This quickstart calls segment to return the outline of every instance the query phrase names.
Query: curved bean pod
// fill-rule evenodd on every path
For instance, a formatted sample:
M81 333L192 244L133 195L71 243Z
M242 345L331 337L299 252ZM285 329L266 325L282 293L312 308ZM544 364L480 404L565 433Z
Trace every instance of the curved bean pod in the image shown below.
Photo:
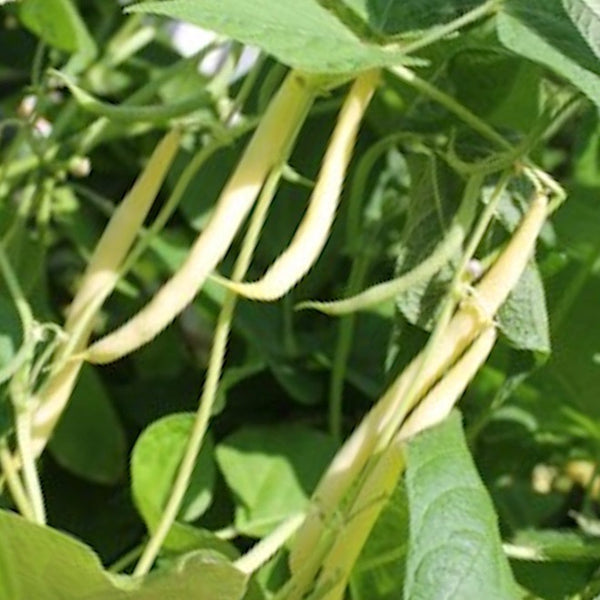
M377 84L379 76L378 71L370 71L361 75L356 79L349 92L342 108L323 161L316 185L311 196L308 209L289 246L275 261L260 280L250 283L237 283L218 278L221 283L246 298L264 301L274 300L283 296L309 271L319 256L328 238L335 216L346 172L351 156L360 124Z
M530 208L504 250L476 287L474 295L463 303L452 319L441 339L436 352L423 367L423 354L417 355L392 384L346 441L321 479L313 495L313 506L304 524L296 535L290 555L290 567L293 573L298 572L319 538L323 522L327 520L364 468L378 444L380 436L402 405L405 394L413 384L415 376L420 373L418 394L414 400L419 401L447 368L454 363L482 330L488 327L494 315L518 281L534 250L537 237L545 221L549 201L545 194L537 192L532 200Z
M248 145L238 165L221 194L209 222L197 239L183 265L163 286L144 308L121 327L90 346L84 355L89 362L102 364L113 361L131 352L150 341L168 325L193 299L211 272L224 256L232 242L235 235L251 209L269 172L289 151L318 91L298 73L292 72L288 76L273 99Z
M167 133L154 150L144 170L113 214L91 256L79 289L70 306L64 328L69 337L59 348L55 358L57 368L51 372L47 381L38 394L39 406L32 416L32 439L33 451L36 456L41 453L68 401L77 379L83 361L80 357L69 360L72 352L78 352L85 347L93 325L93 316L116 285L120 276L119 269L136 238L178 150L181 134L178 130L174 130Z

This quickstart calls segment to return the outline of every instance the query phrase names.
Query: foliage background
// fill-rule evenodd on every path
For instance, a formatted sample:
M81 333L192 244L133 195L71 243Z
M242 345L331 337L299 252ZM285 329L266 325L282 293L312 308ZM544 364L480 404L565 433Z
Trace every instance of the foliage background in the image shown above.
M543 232L535 265L499 317L504 337L462 401L465 448L457 464L471 453L497 513L503 541L537 552L538 561L511 559L515 579L535 597L555 599L593 593L600 548L598 542L596 466L600 447L600 354L597 309L600 290L599 123L598 17L576 20L590 2L506 2L499 17L420 52L430 63L418 71L513 141L521 141L544 116L544 110L572 97L578 102L559 128L532 149L532 156L563 183L570 196ZM431 148L452 137L459 155L473 159L489 152L489 146L449 112L387 73L361 132L344 199L332 235L318 264L290 295L274 305L239 302L218 404L197 474L163 559L200 546L234 556L304 503L339 443L329 429L327 400L338 322L320 314L293 310L298 300L341 297L353 261L363 261L363 287L401 272L422 259L442 235L456 204L457 178ZM85 137L96 118L55 86L46 69L52 65L73 74L87 91L116 104L179 63L178 71L156 88L147 103L169 104L201 88L212 95L193 115L178 160L160 197L165 202L197 148L214 135L245 80L231 78L242 44L233 44L217 75L198 72L194 61L183 61L173 48L165 18L123 14L120 4L103 0L74 3L30 1L0 8L0 233L13 232L5 247L37 319L60 323L87 258L117 200L125 193L168 123L119 121L90 145ZM153 344L111 366L85 369L68 410L40 465L50 524L85 541L107 566L140 542L159 513L195 410L223 291L210 281L195 301ZM331 69L367 66L382 60L380 52L353 47L341 26L315 21L310 3L277 3L245 3L207 1L202 24L261 47L288 65ZM423 342L437 297L430 281L427 290L412 290L391 303L358 315L345 380L343 431L347 434ZM96 333L110 330L133 314L180 264L247 139L243 135L216 152L190 181L172 218L107 303ZM395 543L409 531L407 502L414 490L400 489L369 540L351 583L352 598L397 598L405 577L411 580L411 563ZM279 193L261 239L249 279L261 273L285 247L305 208L307 186L288 180ZM289 162L296 174L314 181L343 91L338 90L319 100ZM405 3L382 22L371 22L382 36L430 26L465 3ZM259 115L284 70L272 56L265 56L251 74L257 78L242 106L244 115ZM20 321L4 286L0 296L0 365L8 363L21 345ZM507 197L486 247L514 228L523 207ZM392 140L365 175L360 160L378 140L400 131L406 139ZM283 566L275 563L260 575L264 590L276 589ZM0 432L10 431L11 413L5 385L0 403ZM23 114L23 100L30 93L38 98L33 114ZM77 167L82 156L90 160L90 175L78 177ZM189 3L181 2L178 16L192 21ZM40 135L41 117L52 126L50 136ZM217 20L235 7L240 19ZM277 23L281 31L252 26L256 23ZM359 12L375 4L347 2ZM229 256L219 271L229 274ZM310 45L300 34L311 31Z

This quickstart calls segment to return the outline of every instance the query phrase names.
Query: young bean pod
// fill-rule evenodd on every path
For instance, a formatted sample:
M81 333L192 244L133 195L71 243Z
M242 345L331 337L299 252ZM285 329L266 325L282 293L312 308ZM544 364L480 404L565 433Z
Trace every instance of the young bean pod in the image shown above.
M119 268L136 239L140 229L154 201L178 150L181 134L177 129L166 134L156 147L141 175L115 211L104 231L90 259L79 289L69 309L64 329L68 337L58 350L55 357L56 366L38 395L39 406L32 416L32 443L36 457L41 453L67 403L75 384L82 362L81 358L68 360L72 353L81 351L86 345L93 326L93 317L116 285L120 276Z
M323 582L335 577L335 586L322 600L340 600L355 562L374 524L394 489L401 473L404 469L403 445L412 436L442 421L462 395L467 386L489 355L496 340L496 329L491 325L478 337L458 361L428 393L409 417L386 450L377 458L374 466L367 476L355 500L348 511L350 520L337 537L323 564L319 577Z
M362 471L377 447L382 434L401 408L407 412L413 407L402 406L405 395L414 382L415 376L420 374L415 402L419 401L439 378L460 356L482 330L488 327L495 314L517 282L534 250L537 237L547 216L548 198L544 193L536 192L527 213L506 247L475 289L474 294L463 302L445 331L435 352L423 366L424 357L421 353L410 363L361 422L342 447L323 476L313 495L313 505L303 526L296 535L290 555L290 567L293 573L300 570L319 537L324 522L328 520L335 509Z
M85 358L92 363L108 363L128 354L151 340L167 326L193 299L211 272L224 256L232 242L235 235L253 206L267 176L275 164L279 163L288 154L317 93L317 88L297 72L291 72L281 86L262 119L233 174L222 192L209 222L197 239L183 265L159 291L145 307L121 327L89 347Z
M289 246L271 266L260 280L250 283L237 283L218 279L226 286L242 296L252 299L266 301L274 300L283 296L305 275L317 260L328 238L335 216L346 172L351 156L360 124L377 84L379 76L378 71L370 71L361 75L356 79L349 92L342 108L322 164L321 170L310 200L308 209Z

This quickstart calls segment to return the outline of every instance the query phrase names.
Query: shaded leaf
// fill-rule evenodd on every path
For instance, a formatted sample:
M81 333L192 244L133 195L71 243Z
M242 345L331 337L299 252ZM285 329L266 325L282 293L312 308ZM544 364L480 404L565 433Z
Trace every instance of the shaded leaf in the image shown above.
M193 413L180 413L166 416L150 425L140 436L134 448L131 462L132 490L134 501L150 532L156 527L170 493L178 468L186 448L195 418ZM211 438L206 438L196 464L178 516L180 523L176 522L172 528L165 544L167 548L180 550L194 544L195 538L201 546L207 536L200 530L196 531L183 523L195 520L205 512L211 502L215 476Z
M551 351L548 317L544 289L542 279L536 264L530 261L521 276L517 284L513 289L499 311L498 318L501 330L511 344L518 349L538 352L546 355Z
M462 428L460 415L455 412L445 422L415 437L407 446L407 461L406 484L410 516L410 533L404 594L405 598L479 600L484 589L486 599L514 600L516 596L515 583L501 545L496 516L491 500L478 475L467 447Z
M247 535L259 537L266 534L287 517L304 509L313 490L335 451L335 443L330 437L320 432L296 425L249 427L240 430L225 439L216 449L216 459L228 485L238 500L235 525L238 531Z
M81 52L93 55L96 51L95 44L75 6L71 0L28 0L20 6L20 18L26 26L50 45L70 53Z
M190 0L169 0L160 2L144 2L131 7L131 11L161 14L216 31L245 43L257 46L287 65L308 71L341 73L357 71L377 66L401 62L404 58L399 50L392 51L361 41L332 14L322 7L314 0L258 0L251 3L234 0L205 0L201 3Z
M58 531L31 523L12 513L0 510L0 599L5 600L85 600L162 600L166 598L187 598L195 600L241 600L246 588L246 577L228 562L214 554L206 552L190 553L176 562L168 569L160 570L143 579L112 575L103 569L97 556L90 548L77 540Z
M92 366L84 365L70 401L60 420L51 440L49 447L54 457L60 465L79 476L97 483L108 484L116 483L125 471L127 450L124 430L100 379Z
M531 0L526 3L516 0L511 0L503 4L504 10L498 15L497 28L500 40L509 49L518 54L547 67L564 77L600 106L600 64L596 57L569 18L563 7L561 0Z

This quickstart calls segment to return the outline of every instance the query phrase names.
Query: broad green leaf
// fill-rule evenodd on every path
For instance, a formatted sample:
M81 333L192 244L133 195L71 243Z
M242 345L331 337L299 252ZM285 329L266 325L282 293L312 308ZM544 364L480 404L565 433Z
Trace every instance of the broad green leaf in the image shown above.
M547 310L544 289L542 279L535 262L529 262L518 282L499 311L498 318L501 330L511 344L518 349L538 352L544 354L550 353L550 336Z
M561 0L531 0L525 3L520 0L511 0L503 4L504 10L498 15L497 28L500 40L508 49L524 57L548 67L568 80L590 98L596 105L600 106L600 63L566 13Z
M582 36L594 52L599 59L600 57L600 5L597 0L563 0L563 6Z
M406 458L407 462L406 483L410 517L410 530L404 598L479 600L483 593L486 600L514 600L516 596L515 583L502 548L495 511L487 491L481 482L466 444L459 414L455 412L442 424L420 434L407 445Z
M354 600L397 600L402 597L409 530L408 525L409 516L405 484L401 481L390 498L375 525L357 561L352 573L350 586Z
M553 344L556 350L543 373L544 381L563 403L570 404L591 418L596 419L600 416L600 406L598 402L598 391L600 384L600 337L597 332L598 302L600 291L600 281L593 276L576 297L574 302L569 308L559 326L553 333ZM572 280L567 280L563 285L562 294L568 293L568 286L572 285Z
M75 539L56 530L31 523L13 513L0 510L0 600L113 600L162 600L166 598L187 598L195 600L241 600L246 588L246 576L218 555L205 551L191 553L174 562L170 568L157 570L145 579L113 575L104 570L96 554L87 546Z
M519 596L527 599L531 598L547 600L562 600L581 597L579 593L587 586L595 570L595 566L587 564L556 562L541 563L518 561L510 561L517 581L530 593Z
M476 48L457 53L450 63L449 72L456 90L456 98L465 106L494 126L504 129L509 128L524 132L528 132L539 115L541 106L540 92L541 68L518 57L509 56L497 49Z
M335 73L353 72L379 66L396 64L404 59L399 50L389 50L360 40L331 13L319 5L317 0L258 0L254 2L241 2L237 0L204 0L200 3L193 0L168 0L160 2L145 2L131 6L130 11L160 14L192 23L228 36L245 43L257 46L287 65L312 72Z
M79 14L75 5L71 0L28 0L20 4L20 18L26 26L50 45L70 53L75 53L79 52L93 56L96 52L95 42L90 35L84 22Z
M93 367L85 364L70 401L60 420L51 440L49 447L54 457L60 465L79 476L94 482L104 484L115 484L126 470L126 444L125 433L115 410L102 382Z
M194 423L194 415L190 413L170 414L150 425L139 437L134 448L131 462L132 492L135 504L151 532L155 528L161 515L164 505L168 498ZM165 544L166 548L179 549L192 545L196 534L194 529L183 524L195 520L203 514L211 503L215 474L212 445L210 438L206 438L195 468L178 517ZM197 533L199 544L207 537L200 529Z
M216 459L227 483L237 499L235 526L243 534L259 537L266 534L287 517L304 509L313 490L335 451L335 444L330 437L320 432L296 425L249 427L239 430L224 440L216 449Z

